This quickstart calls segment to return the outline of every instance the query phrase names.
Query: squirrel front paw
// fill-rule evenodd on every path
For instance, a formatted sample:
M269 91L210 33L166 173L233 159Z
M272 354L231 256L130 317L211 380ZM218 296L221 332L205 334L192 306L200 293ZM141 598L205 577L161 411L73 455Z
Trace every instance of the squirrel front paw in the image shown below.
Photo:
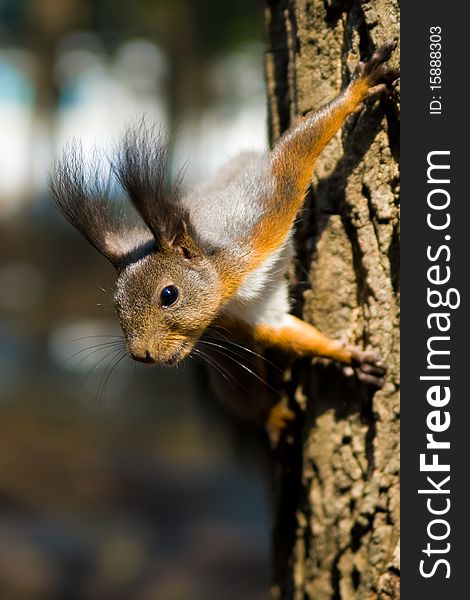
M282 432L288 428L295 418L295 414L282 400L271 407L265 426L268 437L272 448L276 448L281 437Z
M387 367L379 355L373 351L365 351L360 349L355 346L347 345L346 348L351 354L351 364L344 369L346 375L350 376L355 375L361 381L379 388L383 386Z
M399 71L390 67L387 63L390 58L393 51L397 47L397 42L393 40L388 40L378 47L370 59L366 62L359 62L354 73L353 80L364 79L367 81L368 89L366 96L367 98L383 91L387 85L399 77Z

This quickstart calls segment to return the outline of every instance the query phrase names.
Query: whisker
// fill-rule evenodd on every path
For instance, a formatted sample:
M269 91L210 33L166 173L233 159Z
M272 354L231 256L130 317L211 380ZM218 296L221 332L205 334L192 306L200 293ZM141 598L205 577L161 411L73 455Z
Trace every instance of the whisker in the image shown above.
M99 338L103 339L107 338L110 339L110 338L118 340L123 340L126 338L122 335L88 335L86 336L82 336L71 340L67 340L66 344L70 344L87 339L95 339Z
M100 348L99 348L92 351L88 354L82 357L81 358L76 364L76 367L80 366L82 363L92 356L100 351ZM109 352L108 354L105 356L109 356Z
M103 375L102 375L98 389L95 395L95 402L102 404L104 403L106 389L109 378L116 365L121 361L125 354L123 350L122 352L114 352L108 363L105 368Z
M92 372L97 370L99 366L103 363L103 361L111 357L113 357L122 350L119 348L114 349L110 350L107 354L100 358L100 359L96 364L91 367L85 376L80 386L79 390L78 395L80 395L88 379Z
M272 391L276 395L280 396L282 395L265 380L258 374L232 356L233 355L223 353L220 349L214 347L214 352L218 352L220 354L229 358L238 365L245 370L262 383Z
M214 323L213 323L209 326L208 330L217 329L223 331L225 331L229 336L231 333L231 331L227 328L222 326L222 325Z
M268 364L276 370L281 373L284 371L277 365L268 359L264 356L251 349L233 341L223 336L224 340L223 341L244 351L260 359ZM217 338L211 338L206 337L207 340L221 341Z
M236 390L236 387L234 385L233 380L229 379L229 375L233 378L232 374L227 370L217 363L213 357L209 358L208 355L198 348L193 348L194 353L202 358L206 361L208 365L215 369L227 382L232 388L232 389Z
M116 340L114 341L110 341L90 346L83 348L71 355L66 358L64 362L66 362L72 359L76 356L80 354L89 350L96 349L96 351L106 348L110 348L114 346L123 344L123 340Z
M105 288L101 286L99 286L99 290L106 294L112 295L113 294L113 290L109 289L110 288Z
M199 340L199 343L208 346L219 348L224 351L229 352L241 359L250 360L250 364L256 365L255 364L256 357L250 356L252 355L247 356L241 352L224 344L217 343L211 339L206 338Z
M239 389L249 395L250 391L248 387L242 383L237 379L235 377L230 371L229 369L225 369L225 372L230 375L230 376L234 382L235 380L235 382ZM235 386L231 385L232 389L236 390ZM219 368L220 367L222 365L218 364ZM213 356L212 359L214 359L215 360ZM192 358L191 354L190 357ZM209 365L212 366L214 365Z
M122 354L118 355L113 361L112 365L109 369L104 379L104 381L102 380L98 393L99 401L100 404L104 403L107 386L110 378L113 372L119 363L127 356L127 352L123 350Z

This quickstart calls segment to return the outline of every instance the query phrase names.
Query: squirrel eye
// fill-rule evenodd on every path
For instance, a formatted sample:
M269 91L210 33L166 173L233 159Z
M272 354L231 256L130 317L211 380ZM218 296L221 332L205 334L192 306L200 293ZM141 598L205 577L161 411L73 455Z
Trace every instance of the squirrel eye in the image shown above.
M162 307L168 307L174 304L177 300L179 296L178 290L175 286L171 285L164 288L161 293L160 298L161 303Z

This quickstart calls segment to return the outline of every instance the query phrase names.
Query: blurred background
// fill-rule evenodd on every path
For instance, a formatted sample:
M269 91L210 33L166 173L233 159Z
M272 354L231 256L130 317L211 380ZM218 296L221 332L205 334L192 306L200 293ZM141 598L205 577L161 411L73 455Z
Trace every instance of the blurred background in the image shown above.
M169 137L175 170L186 164L186 184L202 181L241 149L264 149L266 142L262 15L258 1L175 0L0 0L0 599L64 599L259 600L269 597L269 496L262 444L244 426L232 427L206 397L202 375L191 361L178 370L160 370L121 360L110 343L120 332L109 300L114 276L112 268L54 211L48 194L47 179L54 157L71 137L79 137L90 156L94 146L110 148L126 124L144 115L161 122Z

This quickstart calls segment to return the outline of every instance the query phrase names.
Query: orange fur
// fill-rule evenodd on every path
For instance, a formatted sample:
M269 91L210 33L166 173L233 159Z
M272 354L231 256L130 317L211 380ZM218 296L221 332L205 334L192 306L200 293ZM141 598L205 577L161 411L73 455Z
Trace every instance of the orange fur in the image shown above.
M242 343L256 344L264 348L278 349L283 352L301 357L312 356L320 356L333 359L346 364L350 364L352 359L351 352L340 343L329 338L313 326L291 315L286 315L284 324L278 327L267 324L257 324L251 327L243 321L227 316L218 317L215 323L230 332L230 336Z
M287 315L285 324L280 327L264 324L259 324L254 327L253 334L255 341L266 348L276 348L285 352L299 357L316 356L320 356L333 359L346 364L350 364L352 359L351 353L339 342L331 339L326 336L313 326L291 315Z
M257 225L253 234L254 258L249 270L254 269L286 240L296 215L304 200L312 175L315 163L322 150L342 126L347 116L358 110L368 94L370 86L367 78L361 77L351 83L342 95L319 111L301 120L279 140L273 150L272 168L275 181L275 193L267 202L266 215Z
M253 261L249 261L248 264L239 265L234 264L234 260L231 261L230 268L227 268L226 259L225 255L222 252L219 257L215 259L215 264L220 280L221 305L223 304L233 296L240 286L246 274L254 269L257 265Z

